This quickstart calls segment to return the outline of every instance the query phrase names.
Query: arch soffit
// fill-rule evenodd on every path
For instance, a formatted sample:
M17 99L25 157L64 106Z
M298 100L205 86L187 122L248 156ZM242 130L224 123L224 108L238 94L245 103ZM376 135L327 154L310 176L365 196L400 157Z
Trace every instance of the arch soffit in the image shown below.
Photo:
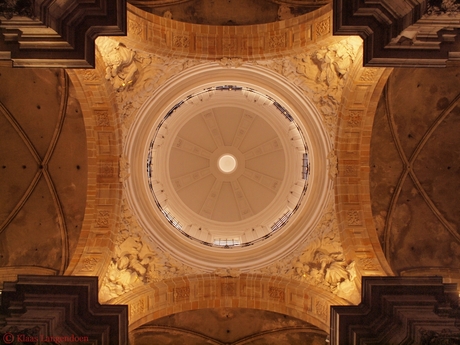
M338 173L335 188L338 224L341 240L346 257L355 260L361 275L393 275L381 248L372 215L369 184L369 166L370 140L375 112L381 94L392 69L386 68L362 67L362 49L359 58L349 76L347 87L345 87L341 105L338 114L338 129L335 144L338 162Z
M88 187L85 214L80 237L74 254L70 262L65 274L91 276L98 276L101 283L112 257L113 242L118 230L117 224L121 201L122 186L119 180L119 160L121 148L121 143L118 118L114 103L110 101L112 88L107 87L104 80L104 63L101 56L97 51L96 56L96 68L85 70L67 70L71 81L75 88L77 97L81 107L85 124L87 140L88 168Z
M129 308L129 327L131 331L149 322L159 318L184 311L225 307L248 308L277 312L303 320L329 333L329 314L331 305L349 305L346 301L315 286L303 282L254 274L243 274L238 277L221 277L214 275L203 274L205 275L191 276L164 280L137 288L122 296L111 300L109 304L127 304Z
M231 26L223 26L203 25L181 22L151 14L132 5L128 4L128 36L117 38L122 42L131 47L169 56L183 57L212 60L226 58L240 58L244 60L273 58L301 51L310 45L332 36L332 9L330 4L325 5L319 9L297 17L272 23L255 25Z

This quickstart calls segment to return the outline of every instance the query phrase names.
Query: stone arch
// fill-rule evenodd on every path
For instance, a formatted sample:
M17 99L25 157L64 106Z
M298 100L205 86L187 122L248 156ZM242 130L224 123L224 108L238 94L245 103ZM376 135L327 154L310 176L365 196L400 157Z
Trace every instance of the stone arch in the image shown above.
M372 215L370 198L369 181L369 163L370 141L374 116L379 98L392 69L362 67L362 51L350 73L347 85L344 89L341 106L338 115L338 130L335 145L338 162L338 172L335 190L336 195L338 224L345 256L355 259L360 275L392 275L392 271L386 260L378 239Z
M111 300L110 304L127 304L129 308L129 329L133 330L150 321L179 312L199 309L224 307L257 309L276 312L294 317L310 323L326 332L330 332L328 322L331 305L348 305L346 301L319 287L302 282L274 276L267 276L259 274L243 274L237 277L221 277L209 274L204 274L174 278L153 283L139 287L120 297Z
M109 94L107 90L112 90L104 79L105 69L101 55L96 53L96 68L92 70L68 70L69 76L76 90L76 94L81 107L85 123L87 139L88 171L88 184L87 201L82 229L77 248L66 272L67 275L83 275L103 277L112 256L113 244L113 239L116 234L121 202L121 184L119 180L119 163L121 148L121 141L117 111L114 107L113 94Z

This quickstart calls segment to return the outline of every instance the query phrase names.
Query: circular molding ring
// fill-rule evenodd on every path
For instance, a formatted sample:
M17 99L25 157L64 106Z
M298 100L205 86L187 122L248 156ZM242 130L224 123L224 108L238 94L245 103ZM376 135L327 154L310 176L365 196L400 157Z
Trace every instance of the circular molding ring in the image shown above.
M190 68L173 77L155 91L139 110L127 136L124 151L130 165L130 176L125 182L126 198L139 223L153 242L162 249L190 265L206 271L212 271L221 267L235 268L245 271L265 266L286 255L305 243L321 218L332 184L327 173L327 154L330 150L330 144L319 113L313 104L300 90L278 74L259 66L242 66L236 69L223 68L216 63L209 63ZM308 185L304 196L295 213L284 226L282 230L260 242L244 247L225 246L226 249L200 244L171 230L171 225L174 220L165 216L151 192L153 188L161 198L162 184L148 186L149 172L145 168L155 132L167 113L179 102L192 94L200 93L205 89L222 85L238 85L253 89L278 101L294 119L300 130L304 133L311 168L309 172ZM239 164L235 168L237 172L243 162L235 153L223 150L216 159L227 153L231 153ZM169 164L168 157L164 156L164 164ZM219 170L216 163L216 170L222 175L226 175Z

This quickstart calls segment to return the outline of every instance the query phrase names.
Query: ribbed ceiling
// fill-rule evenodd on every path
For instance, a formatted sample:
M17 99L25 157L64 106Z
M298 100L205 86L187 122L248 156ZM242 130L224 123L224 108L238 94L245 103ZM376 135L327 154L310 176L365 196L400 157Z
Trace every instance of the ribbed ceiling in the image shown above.
M193 117L182 128L175 139L175 143L171 151L169 164L170 174L176 193L189 208L201 216L218 222L237 222L257 214L268 206L276 196L283 181L285 170L285 157L281 143L276 133L262 117L236 107L216 107ZM225 173L218 169L219 158L226 154L234 155L237 165L231 173Z

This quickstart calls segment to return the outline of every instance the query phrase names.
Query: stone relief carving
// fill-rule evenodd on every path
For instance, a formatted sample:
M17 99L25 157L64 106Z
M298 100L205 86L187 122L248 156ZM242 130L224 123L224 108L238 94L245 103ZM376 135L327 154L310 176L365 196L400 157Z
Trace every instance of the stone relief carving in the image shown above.
M187 59L172 59L153 54L147 53L137 50L131 49L113 39L106 37L99 37L96 41L97 46L101 54L106 65L106 79L110 81L113 87L116 91L116 99L119 111L123 134L125 135L134 119L133 115L142 104L152 93L159 85L163 84L166 80L184 69L198 64L199 60Z
M143 29L143 26L139 23L136 21L132 20L128 20L128 30L129 34L130 34L137 37L141 37Z
M136 315L141 314L146 311L146 304L143 299L140 300L136 302L131 305L130 306L130 316L132 317Z
M239 269L235 268L220 268L216 270L212 273L214 274L221 277L228 277L237 278L241 275L241 271Z
M316 300L315 307L316 313L321 319L326 320L327 320L328 313L327 311L328 309L326 304L319 300Z
M363 68L362 74L361 75L359 79L361 81L373 81L376 77L378 74L378 69L376 68Z
M284 35L276 35L274 36L270 36L268 39L268 46L270 49L283 48L286 46L286 36Z
M181 287L175 288L173 290L173 297L175 301L185 300L189 300L191 292L190 290L190 286L183 286L185 287Z
M92 82L99 81L99 76L96 71L88 69L85 69L83 73L83 80L86 82Z
M119 178L120 182L124 182L125 180L129 178L130 174L130 167L129 162L126 156L124 155L120 155L119 162Z
M291 11L291 8L285 4L281 4L278 9L278 20L284 20L292 18L294 16Z
M126 199L122 205L120 226L116 240L114 253L101 287L99 297L100 302L105 302L116 297L120 296L129 291L144 284L174 277L179 275L181 276L198 273L196 270L189 267L157 248L152 248L150 243L142 236L143 232L135 217L127 206Z
M236 296L236 285L235 283L231 283L223 282L221 285L221 295L224 296Z
M351 226L361 226L362 224L361 218L359 210L348 210L346 216L347 214L347 224Z
M447 13L452 15L453 14L458 14L460 11L460 4L458 1L454 0L430 0L429 2L428 0L427 13L429 15L439 15Z
M332 139L336 133L338 107L349 72L362 41L358 38L352 38L340 39L335 38L323 42L324 46L318 46L305 53L268 60L263 60L251 62L271 69L281 74L303 90L306 96L313 100L323 117L324 123ZM116 92L116 97L124 133L129 128L133 120L132 115L156 88L172 76L187 68L204 62L191 59L171 59L129 48L113 39L106 37L100 37L95 41L106 65L106 79L110 81ZM240 58L233 58L225 57L217 61L224 68L238 68L245 62Z
M346 262L340 240L337 221L334 208L334 203L331 202L314 232L312 232L312 237L303 249L295 252L284 259L279 261L268 267L258 270L258 273L273 275L279 275L291 279L303 281L319 287L331 292L353 303L359 303L360 299L356 279L357 275L354 261Z
M367 258L359 258L358 261L359 266L363 268L364 270L373 271L378 271L379 269L378 265L375 259L365 257Z
M355 127L353 128L360 127L362 122L363 112L361 111L350 111L349 114L347 121L347 125L350 127Z
M173 46L177 48L188 48L190 44L190 40L188 35L181 35L173 34L172 43Z
M110 219L110 211L106 210L99 210L97 214L96 223L96 228L107 228L109 227Z
M103 59L106 65L106 74L105 76L106 80L110 80L117 91L120 91L128 87L136 81L138 73L137 65L134 62L135 52L131 49L128 48L123 44L111 39L102 36L98 41L98 46L102 54Z
M83 259L83 264L80 270L81 273L85 273L92 272L94 271L96 267L99 262L99 258L93 257L87 257Z
M331 27L329 18L326 19L320 22L316 23L316 34L318 38L327 34L331 31Z
M332 139L336 136L337 118L338 107L341 100L343 89L350 70L356 58L361 42L360 38L352 38L340 39L334 38L323 46L312 47L311 51L292 56L288 56L271 60L261 60L254 63L271 69L281 74L301 89L309 99L313 101L322 115L323 121Z
M94 113L96 117L96 126L105 127L109 127L110 125L110 121L109 114L108 110L94 110Z
M337 112L344 85L361 43L359 39L348 38L340 41L336 39L330 44L313 49L313 53L304 53L293 56L266 61L258 61L253 63L269 68L281 74L300 88L308 98L314 101L322 116L331 138L335 136L337 121ZM106 78L112 85L115 91L122 129L124 136L134 119L134 114L155 89L169 78L185 69L203 62L190 59L169 59L153 54L149 54L131 49L108 37L99 37L96 43L106 65ZM100 301L104 302L122 295L138 286L180 275L203 273L178 261L146 241L142 230L125 202L122 207L122 214L114 253L100 291ZM316 285L352 302L360 301L355 281L356 274L354 262L346 262L340 242L333 204L332 204L314 233L317 234L302 251L298 251L270 266L257 271L257 273L282 275L291 279L304 281ZM243 60L238 58L222 58L218 63L225 68L237 68L243 64ZM119 177L121 181L129 177L129 163L125 157L120 157ZM213 273L222 277L240 277L241 271L224 267ZM335 160L335 169L330 169L336 175L337 165Z
M327 160L328 158L329 175L331 179L333 179L337 176L338 172L338 158L336 153L335 150L331 150L328 155Z
M268 294L271 299L278 300L281 302L284 302L285 300L285 291L283 288L279 288L271 286L270 286L268 290Z
M219 60L218 61L219 65L225 68L236 68L240 67L243 63L243 59L239 58L229 58L225 57Z

